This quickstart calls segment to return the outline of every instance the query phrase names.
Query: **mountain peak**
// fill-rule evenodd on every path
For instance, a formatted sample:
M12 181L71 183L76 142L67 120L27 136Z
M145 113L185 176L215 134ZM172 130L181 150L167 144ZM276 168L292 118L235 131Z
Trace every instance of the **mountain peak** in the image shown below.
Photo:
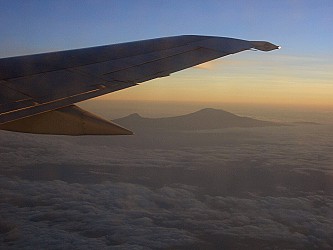
M222 114L226 115L224 114L235 115L231 113L220 109L209 108L206 108L202 109L193 113L190 114L200 114L215 115L220 115L218 114L222 115Z
M144 118L139 114L137 113L133 113L129 115L128 114L127 118Z
M196 112L227 112L225 111L220 109L208 108L204 108L198 111Z

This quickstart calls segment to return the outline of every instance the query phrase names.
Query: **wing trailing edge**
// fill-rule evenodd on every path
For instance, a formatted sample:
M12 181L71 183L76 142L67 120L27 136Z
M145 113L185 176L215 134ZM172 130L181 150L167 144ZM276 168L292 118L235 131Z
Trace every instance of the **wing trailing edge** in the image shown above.
M82 135L132 135L133 132L88 112L74 105L47 112L41 113L37 115L27 117L0 125L0 129L17 132L40 134L67 135L71 135L75 136Z

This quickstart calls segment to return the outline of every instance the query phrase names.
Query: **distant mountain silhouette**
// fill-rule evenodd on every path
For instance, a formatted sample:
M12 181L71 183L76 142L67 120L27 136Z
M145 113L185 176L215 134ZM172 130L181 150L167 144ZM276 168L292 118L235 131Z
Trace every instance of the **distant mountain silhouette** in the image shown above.
M298 125L323 125L321 123L313 122L303 121L299 121L297 122L293 122L293 124Z
M145 118L136 113L130 115L113 121L129 129L158 129L181 130L202 130L239 127L254 127L277 126L285 125L283 124L274 122L264 121L254 119L247 117L241 117L226 111L209 108L206 108L193 113L188 114L174 117L160 118Z

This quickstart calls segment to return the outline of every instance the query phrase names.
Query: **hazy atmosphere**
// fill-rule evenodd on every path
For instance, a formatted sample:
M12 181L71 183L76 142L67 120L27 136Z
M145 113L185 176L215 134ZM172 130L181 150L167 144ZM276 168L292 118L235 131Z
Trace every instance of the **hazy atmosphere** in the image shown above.
M0 1L1 21L0 58L126 42L161 37L191 34L231 37L249 40L268 41L283 47L273 52L247 51L225 57L158 79L152 80L130 88L79 103L79 106L134 131L133 136L71 136L39 135L0 131L0 249L333 249L333 51L333 2L324 0L242 1L75 1L5 1Z

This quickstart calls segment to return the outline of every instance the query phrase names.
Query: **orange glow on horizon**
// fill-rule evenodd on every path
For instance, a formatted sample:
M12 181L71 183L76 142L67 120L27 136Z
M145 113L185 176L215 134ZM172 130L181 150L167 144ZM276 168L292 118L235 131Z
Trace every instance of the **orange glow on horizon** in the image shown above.
M326 58L298 57L275 54L255 53L249 53L244 55L235 55L196 66L196 67L179 72L169 77L157 79L144 83L139 86L127 89L97 98L102 100L145 101L220 103L242 103L255 104L304 106L333 107L333 72L329 69L333 68L333 62Z

